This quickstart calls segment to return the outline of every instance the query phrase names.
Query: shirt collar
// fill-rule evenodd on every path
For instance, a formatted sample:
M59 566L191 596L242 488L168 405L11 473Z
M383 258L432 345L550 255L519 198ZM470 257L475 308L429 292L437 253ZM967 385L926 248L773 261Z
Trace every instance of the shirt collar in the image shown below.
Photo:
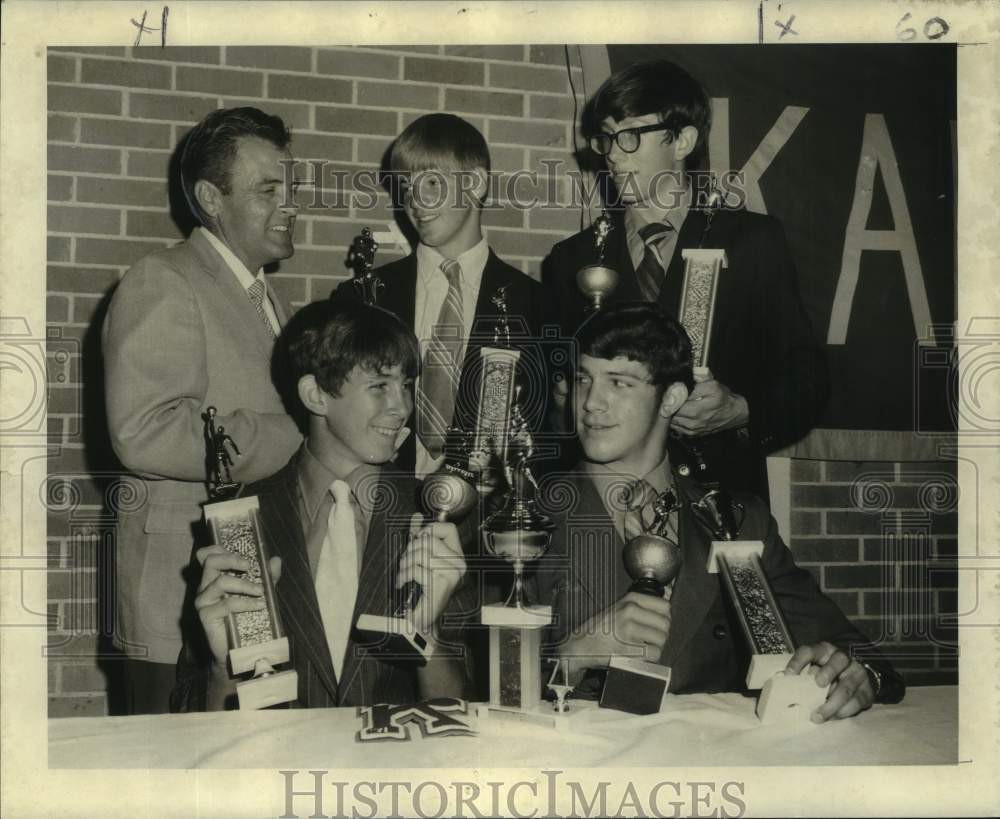
M669 459L665 454L663 460L644 476L634 476L609 470L601 464L584 461L582 466L588 477L594 485L607 510L612 513L622 513L627 509L628 496L623 491L640 479L645 480L659 496L673 484Z
M678 201L676 206L668 210L660 221L670 225L675 235L680 233L692 200L692 193L689 185L684 190ZM625 208L625 222L627 234L630 243L636 239L641 246L642 241L637 232L648 223L635 208Z
M248 269L221 239L209 230L203 227L195 228L200 231L222 258L228 267L234 274L242 287L247 291L255 281L261 281L267 293L267 285L262 269L253 274Z
M478 289L489 254L489 246L484 236L476 245L459 255L457 259L462 269L463 286L470 289L474 287ZM427 278L436 273L444 275L440 270L440 266L445 257L436 249L420 243L417 247L418 276L426 282Z
M298 467L298 478L305 510L309 521L313 521L333 483L338 477L312 453L307 442L302 447ZM367 518L370 518L376 497L372 489L380 472L379 465L361 464L347 476L346 481L356 502Z

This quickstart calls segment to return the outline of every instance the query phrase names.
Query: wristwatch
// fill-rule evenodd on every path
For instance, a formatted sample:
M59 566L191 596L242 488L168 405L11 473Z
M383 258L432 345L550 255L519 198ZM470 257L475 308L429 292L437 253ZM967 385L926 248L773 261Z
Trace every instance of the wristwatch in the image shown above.
M859 661L861 666L863 667L869 676L874 692L874 701L877 702L882 688L882 674L876 669L865 661Z

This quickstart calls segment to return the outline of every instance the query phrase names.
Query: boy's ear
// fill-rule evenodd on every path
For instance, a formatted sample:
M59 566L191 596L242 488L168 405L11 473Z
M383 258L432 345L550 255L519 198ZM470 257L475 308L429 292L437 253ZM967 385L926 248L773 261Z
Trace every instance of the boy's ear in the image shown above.
M472 172L474 176L475 180L473 192L477 202L483 203L487 195L489 188L489 176L485 168L477 167Z
M682 382L674 382L668 386L663 395L659 409L659 416L670 419L676 412L687 400L689 393L687 388Z
M679 161L684 160L695 148L697 144L699 134L698 129L692 126L686 126L680 130L674 143L674 148L675 158Z
M326 394L317 382L314 375L308 374L302 376L299 380L297 386L298 397L309 413L315 415L326 415Z

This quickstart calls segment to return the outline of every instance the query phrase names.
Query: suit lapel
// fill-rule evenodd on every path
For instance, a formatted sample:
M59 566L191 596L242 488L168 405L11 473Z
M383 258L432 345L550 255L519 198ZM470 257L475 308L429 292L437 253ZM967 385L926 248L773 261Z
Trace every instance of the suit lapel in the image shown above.
M677 487L681 503L679 519L679 536L683 557L682 567L676 581L671 602L671 623L668 638L661 656L661 663L668 666L674 663L705 618L719 592L719 578L705 571L711 542L709 534L696 520L690 510L690 503L695 497L696 491L695 486L678 477Z
M384 287L379 294L378 300L379 306L394 313L413 332L415 325L415 310L417 279L417 268L416 253L412 254L381 271L386 274L383 279Z
M370 522L360 571L357 595L352 620L354 624L362 613L381 613L392 614L387 609L390 591L390 583L395 574L395 568L406 542L404 537L391 537L384 510L374 509ZM365 693L372 690L371 682L365 680L365 650L354 642L353 638L349 641L341 677L341 702L351 692L357 690L359 674L361 694L354 698L359 702L364 701ZM386 478L383 471L380 480Z
M229 327L229 332L234 337L243 339L243 348L248 350L257 348L269 363L274 345L274 338L265 327L250 298L224 260L198 230L191 235L190 241L204 269L213 279L225 305L225 315L217 317L219 321L226 321Z
M337 685L317 599L300 520L297 512L295 487L297 479L297 459L287 468L287 472L270 497L270 504L262 518L269 544L282 561L282 574L277 586L278 597L283 604L282 611L285 627L294 651L301 651L308 657L331 698L336 699Z

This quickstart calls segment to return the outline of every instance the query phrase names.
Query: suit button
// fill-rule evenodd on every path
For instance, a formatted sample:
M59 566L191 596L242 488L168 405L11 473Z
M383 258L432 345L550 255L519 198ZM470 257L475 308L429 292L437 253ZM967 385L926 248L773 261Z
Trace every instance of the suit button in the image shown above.
M713 635L715 639L720 640L724 639L727 635L727 630L725 626L721 624L717 624L713 630Z

